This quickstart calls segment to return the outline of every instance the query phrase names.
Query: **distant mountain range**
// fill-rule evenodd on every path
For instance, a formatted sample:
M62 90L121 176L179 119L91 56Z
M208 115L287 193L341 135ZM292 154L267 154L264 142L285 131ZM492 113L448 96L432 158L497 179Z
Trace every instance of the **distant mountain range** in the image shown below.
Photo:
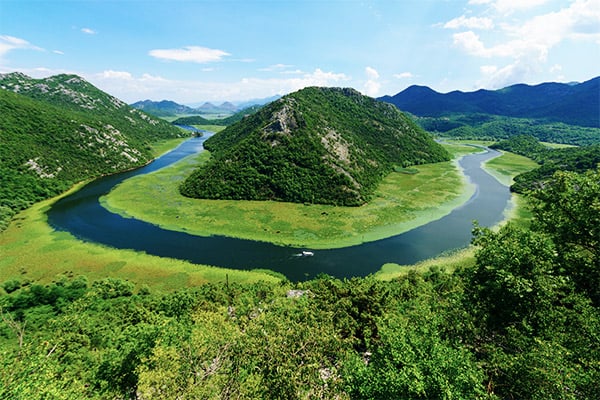
M199 115L222 114L233 114L252 106L263 105L282 97L280 96L267 97L269 98L251 100L237 104L230 102L224 102L219 105L208 102L203 103L199 106L195 107L183 105L172 101L166 100L159 101L145 100L130 104L135 108L159 117L169 117L185 115Z
M590 127L600 127L600 76L582 83L569 84L557 83L544 83L532 86L524 84L518 84L498 90L480 90L472 92L455 91L443 94L435 91L425 86L412 86L393 96L382 96L380 100L396 105L399 109L421 117L439 117L469 113L479 113L522 118L531 118Z
M356 206L368 201L381 179L395 168L450 159L448 153L406 115L392 106L361 94L353 89L309 87L290 94L261 108L205 141L205 148L211 151L212 159L189 176L179 190L188 197L219 199L272 200L302 203L314 203Z

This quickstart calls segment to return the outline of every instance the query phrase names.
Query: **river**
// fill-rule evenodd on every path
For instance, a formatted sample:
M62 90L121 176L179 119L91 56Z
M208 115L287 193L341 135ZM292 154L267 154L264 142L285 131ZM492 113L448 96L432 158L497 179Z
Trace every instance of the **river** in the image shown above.
M76 192L57 201L48 211L48 223L56 230L69 232L83 240L102 244L117 248L136 250L159 256L181 259L195 263L235 269L268 269L281 273L293 281L310 279L321 273L341 278L364 276L377 272L384 263L411 264L469 244L474 220L482 226L491 226L501 221L510 198L509 188L500 183L480 167L483 162L499 154L489 149L484 152L465 156L459 162L465 174L476 187L475 193L468 202L457 208L445 217L391 238L344 248L327 250L311 250L313 256L298 256L308 250L282 246L261 242L217 236L201 237L164 229L146 222L113 214L100 205L99 198L109 192L114 186L131 177L155 171L201 150L205 137L189 139L175 149L142 168L98 179L88 184Z

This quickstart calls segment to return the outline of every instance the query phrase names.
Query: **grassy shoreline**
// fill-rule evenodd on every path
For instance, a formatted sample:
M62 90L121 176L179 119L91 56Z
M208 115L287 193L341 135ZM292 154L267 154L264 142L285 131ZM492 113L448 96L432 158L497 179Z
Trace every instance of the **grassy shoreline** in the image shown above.
M190 199L180 195L177 187L191 169L200 164L208 157L207 153L191 156L174 165L154 173L129 179L118 186L108 195L101 198L101 203L112 212L146 221L170 230L177 230L201 236L218 235L269 242L284 245L317 249L347 247L396 235L447 215L453 209L468 200L474 191L460 170L457 160L460 156L478 150L462 145L447 145L455 155L454 161L418 166L417 174L392 173L381 183L372 200L367 204L360 207L343 207L262 201L239 201Z

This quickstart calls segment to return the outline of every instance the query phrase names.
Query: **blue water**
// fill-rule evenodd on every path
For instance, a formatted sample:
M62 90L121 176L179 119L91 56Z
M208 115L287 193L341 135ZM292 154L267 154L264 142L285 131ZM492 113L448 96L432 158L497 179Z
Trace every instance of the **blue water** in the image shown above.
M48 212L49 223L57 230L70 232L82 240L99 243L117 248L136 250L159 256L181 259L195 263L237 269L268 269L279 272L292 281L310 279L321 273L341 278L364 276L376 272L385 263L411 264L469 244L474 220L482 226L491 226L503 220L503 213L510 199L510 190L480 168L482 162L499 154L492 150L463 157L460 164L465 173L477 188L476 192L466 204L452 211L449 215L400 235L377 241L339 249L323 250L312 250L313 256L297 256L305 249L274 245L268 243L217 236L203 237L167 230L139 220L121 217L108 211L99 204L99 198L125 179L160 169L188 155L201 151L205 137L191 139L148 165L136 170L102 178L90 183L78 191L56 202Z

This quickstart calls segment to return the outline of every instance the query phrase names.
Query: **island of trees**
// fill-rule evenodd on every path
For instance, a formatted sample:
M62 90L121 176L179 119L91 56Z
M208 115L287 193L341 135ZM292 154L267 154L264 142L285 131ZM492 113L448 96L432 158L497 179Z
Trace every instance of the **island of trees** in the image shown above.
M424 131L394 107L365 96L352 89L324 88L312 87L290 94L225 129L205 142L205 148L211 151L213 158L189 177L181 186L181 193L190 197L217 199L274 200L294 202L345 205L359 205L367 201L381 179L395 168L448 160L450 155Z

